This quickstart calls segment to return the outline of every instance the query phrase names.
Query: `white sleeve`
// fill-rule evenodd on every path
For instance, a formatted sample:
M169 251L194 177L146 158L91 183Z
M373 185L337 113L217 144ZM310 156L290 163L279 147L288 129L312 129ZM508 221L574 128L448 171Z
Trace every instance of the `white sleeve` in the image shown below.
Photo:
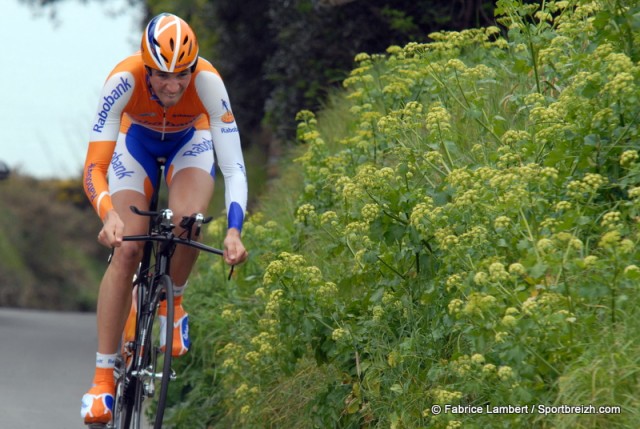
M132 74L128 72L119 72L109 77L105 83L101 92L90 136L90 141L116 141L120 126L122 112L129 101L133 92L135 85L135 80Z
M238 128L232 113L228 95L222 79L215 73L208 71L200 71L195 78L195 84L196 90L209 116L212 138L217 161L225 181L225 198L229 228L235 227L241 230L246 208L248 191L245 167Z

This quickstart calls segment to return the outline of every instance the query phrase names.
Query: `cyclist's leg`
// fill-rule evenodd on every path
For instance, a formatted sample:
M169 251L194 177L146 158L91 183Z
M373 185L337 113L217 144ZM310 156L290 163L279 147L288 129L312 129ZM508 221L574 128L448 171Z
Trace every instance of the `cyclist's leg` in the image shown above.
M184 216L188 216L194 213L206 213L214 188L214 181L210 174L198 168L186 168L176 173L173 178L170 189L169 198L169 205L172 209L175 215L176 223ZM197 256L197 250L190 247L183 246L179 246L176 251L172 260L171 274L176 285L183 285L187 280ZM181 233L182 229L177 225L176 230L177 234Z
M213 193L214 185L213 175L214 167L212 144L209 131L197 131L188 140L169 160L170 165L167 171L167 181L169 185L169 206L174 213L176 226L184 216L188 216L194 213L206 213ZM180 356L187 352L190 346L188 331L188 315L182 306L182 295L189 275L198 255L194 249L183 246L178 246L172 259L171 270L171 276L175 285L174 338L171 352L175 356ZM162 306L160 309L161 323L166 323L162 316L165 311ZM175 232L180 235L183 231L178 225Z
M95 373L91 389L83 396L81 414L86 423L108 423L112 417L115 388L113 373L118 345L131 304L131 279L137 266L137 251L130 245L138 243L124 242L122 246L115 250L111 261L103 277L99 290L97 310L97 320L98 348ZM135 224L138 220L129 220L129 214L122 216L125 227L125 235L140 234L146 231L143 226L141 230ZM122 201L128 191L112 195L112 200L116 209L121 213ZM135 204L139 194L131 195L131 204ZM146 198L141 201L137 201L143 208Z
M194 213L206 213L214 190L214 156L210 131L206 130L197 130L193 135L168 161L170 165L167 171L167 181L169 189L169 207L174 213L177 225L180 221L183 216L189 216ZM172 260L171 275L175 285L180 286L185 284L197 257L197 250L184 246L178 246ZM178 225L175 232L179 235L182 231Z
M114 386L113 369L120 339L131 304L131 280L141 257L141 243L124 242L121 247L115 249L111 261L106 270L100 285L97 309L97 323L98 343L97 364L92 387L83 398L81 414L85 419L85 423L107 422L111 419ZM118 139L109 173L110 191L114 208L123 221L125 235L146 233L148 221L132 213L128 207L133 204L143 209L149 207L145 193L149 185L147 175L141 163L128 152L126 143L130 136L121 133ZM146 157L154 162L154 157Z
M137 215L130 210L130 206L134 205L141 209L148 209L148 203L153 187L150 177L157 168L155 156L145 149L151 138L144 134L139 127L131 126L126 134L120 132L109 170L109 188L114 208L124 224L124 235L145 234L148 229L148 219ZM99 293L98 312L98 351L104 353L116 353L131 303L131 281L141 259L143 242L123 242L121 246L115 249L110 263L103 278Z
M124 327L131 305L132 288L131 281L140 261L142 254L142 242L123 242L121 246L115 249L110 263L103 277L99 292L97 313L98 329L98 351L102 353L116 353ZM112 195L113 204L124 224L124 235L146 234L148 227L148 219L134 214L129 208L132 204L142 209L146 209L148 204L145 196L135 191L125 190Z

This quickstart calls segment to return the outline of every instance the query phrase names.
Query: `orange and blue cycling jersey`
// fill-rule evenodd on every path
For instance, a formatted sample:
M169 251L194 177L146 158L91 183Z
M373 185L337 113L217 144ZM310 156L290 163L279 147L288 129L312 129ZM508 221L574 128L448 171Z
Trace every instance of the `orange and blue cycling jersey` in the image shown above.
M198 59L191 81L176 106L164 107L153 93L140 54L136 53L116 66L104 84L90 135L90 141L84 168L84 189L101 220L112 207L111 196L121 190L133 190L143 193L149 198L153 190L153 179L158 156L166 158L165 177L169 185L173 176L181 169L191 167L200 168L215 176L214 166L216 160L225 179L225 197L229 228L242 228L247 199L247 185L245 168L238 129L231 109L228 95L221 77L212 65L202 57Z

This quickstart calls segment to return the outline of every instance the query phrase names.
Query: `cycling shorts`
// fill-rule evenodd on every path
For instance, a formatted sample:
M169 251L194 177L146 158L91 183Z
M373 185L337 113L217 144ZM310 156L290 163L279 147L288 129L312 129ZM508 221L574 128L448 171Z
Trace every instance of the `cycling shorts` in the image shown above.
M192 128L176 133L160 133L135 124L129 127L126 133L119 132L108 173L109 191L111 195L123 190L132 190L146 195L147 199L151 197L155 184L157 174L158 158L165 158L164 178L166 182L170 187L171 180L177 172L183 169L192 167L202 169L215 178L215 166L213 146L211 132L207 129L198 130Z

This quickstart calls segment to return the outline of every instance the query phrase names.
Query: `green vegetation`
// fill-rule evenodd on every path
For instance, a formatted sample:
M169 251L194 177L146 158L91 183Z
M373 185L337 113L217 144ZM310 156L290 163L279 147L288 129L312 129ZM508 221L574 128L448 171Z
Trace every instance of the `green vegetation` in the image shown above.
M297 115L300 149L248 219L244 235L252 257L228 283L222 263L202 260L187 297L194 351L179 361L181 377L175 389L176 401L168 416L174 427L311 428L485 428L533 427L538 428L636 427L640 417L638 366L639 233L637 225L640 197L638 152L640 5L604 0L551 1L536 5L513 0L499 0L496 11L506 33L495 27L431 34L432 42L389 47L386 55L358 54L358 65L344 82L347 91L336 94L318 115L306 110ZM468 406L585 405L622 407L620 414L512 414L432 413L432 405ZM218 242L225 227L221 219L209 231Z
M94 309L98 284L106 263L108 251L100 246L95 239L100 223L83 194L80 180L42 182L16 173L0 183L0 253L0 306L5 306L60 310L90 311Z

